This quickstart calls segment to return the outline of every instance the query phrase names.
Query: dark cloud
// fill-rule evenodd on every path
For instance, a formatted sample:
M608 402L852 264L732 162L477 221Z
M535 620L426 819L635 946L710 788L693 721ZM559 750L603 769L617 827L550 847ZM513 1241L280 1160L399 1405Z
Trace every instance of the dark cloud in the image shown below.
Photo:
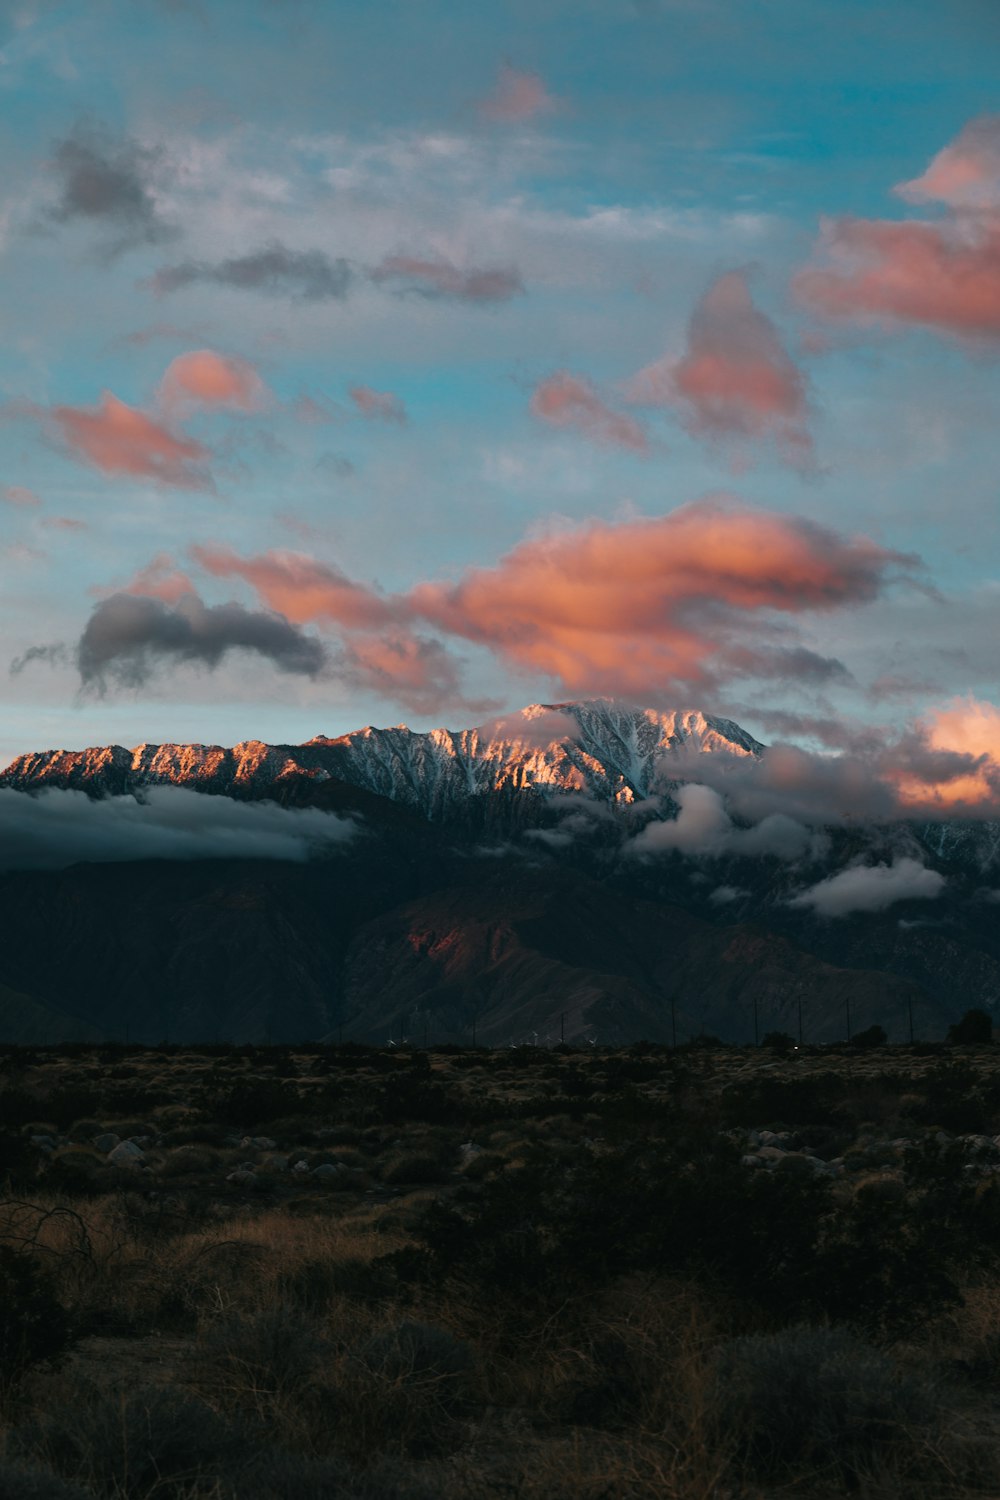
M33 794L0 788L0 870L57 869L83 862L113 862L152 859L250 858L301 862L351 840L359 832L357 823L317 809L287 809L268 802L241 802L171 786L148 787L140 799L125 795L95 801L82 791L49 788Z
M29 647L18 657L12 660L10 666L10 675L18 675L28 666L38 662L47 662L53 666L65 664L68 660L68 654L65 646L61 642L48 645L38 645Z
M520 274L514 267L458 267L447 261L407 256L396 256L387 258L369 274L376 283L388 283L397 293L418 295L430 299L446 299L483 304L504 303L525 290Z
M152 190L162 155L127 138L116 141L104 128L83 123L55 147L52 160L59 183L59 201L48 211L50 220L63 224L83 220L107 231L109 237L102 249L110 257L145 244L158 244L175 237L177 230L161 218Z
M158 296L198 283L212 284L274 296L286 296L305 301L339 300L345 297L353 279L352 269L344 258L332 258L320 250L293 250L276 241L261 249L215 262L190 260L162 268L145 284Z
M96 605L76 648L77 665L84 688L104 691L110 683L126 687L142 687L159 664L193 662L214 670L226 654L236 649L253 652L270 660L279 671L316 677L326 665L326 653L320 642L307 635L279 614L267 611L251 611L236 603L207 606L194 594L184 595L172 605L160 599L118 592Z

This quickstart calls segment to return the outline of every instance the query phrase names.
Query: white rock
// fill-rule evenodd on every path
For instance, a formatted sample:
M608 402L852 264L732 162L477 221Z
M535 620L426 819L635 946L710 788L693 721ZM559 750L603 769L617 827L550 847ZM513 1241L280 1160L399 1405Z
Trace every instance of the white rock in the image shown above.
M105 1154L111 1152L120 1142L120 1138L116 1133L109 1132L100 1135L95 1138L92 1143L95 1149Z
M117 1167L128 1168L139 1168L144 1162L144 1151L132 1141L123 1141L110 1152L107 1157L108 1163Z
M256 1174L253 1170L244 1168L239 1168L228 1174L226 1180L240 1186L251 1186L257 1182Z
M318 1166L312 1171L312 1175L321 1180L331 1180L342 1175L346 1170L342 1164L336 1164L326 1163Z

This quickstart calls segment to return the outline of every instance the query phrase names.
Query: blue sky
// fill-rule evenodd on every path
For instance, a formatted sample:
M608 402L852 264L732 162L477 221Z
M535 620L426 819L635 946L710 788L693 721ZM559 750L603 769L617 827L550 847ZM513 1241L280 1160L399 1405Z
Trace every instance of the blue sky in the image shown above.
M990 0L673 0L349 3L345 0L0 0L0 413L0 661L22 664L4 680L0 763L29 748L152 741L296 740L373 723L468 724L490 712L612 689L617 640L624 694L657 704L736 708L751 730L770 738L769 712L901 729L961 695L998 702L993 638L1000 621L1000 551L995 520L1000 183L1000 17ZM793 577L757 577L751 603L728 571L715 514L777 517L793 550ZM683 576L664 565L661 599L629 613L638 550L671 557L681 512L702 517ZM370 599L363 619L301 586L304 567L336 592L341 574ZM610 577L582 584L580 546L595 526ZM838 545L861 536L879 555L861 579ZM951 144L947 183L902 195ZM968 317L959 292L967 246L983 290ZM546 550L550 598L523 602L522 580L539 589L532 548ZM933 307L919 302L926 239L941 273ZM912 241L877 249L881 223L908 225ZM276 613L290 634L267 634Z

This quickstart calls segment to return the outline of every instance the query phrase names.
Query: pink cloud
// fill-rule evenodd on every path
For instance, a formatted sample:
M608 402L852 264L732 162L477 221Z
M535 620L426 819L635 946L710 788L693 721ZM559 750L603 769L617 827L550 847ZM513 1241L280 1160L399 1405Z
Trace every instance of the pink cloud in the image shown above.
M642 370L631 383L630 394L636 403L677 407L688 430L701 438L741 441L773 438L788 461L801 465L811 460L812 446L807 426L808 406L805 378L786 350L772 321L753 304L745 272L733 271L716 278L697 306L689 323L687 350L679 359L664 359Z
M40 497L32 490L24 486L8 485L0 488L0 500L9 505L20 508L38 507L42 503Z
M324 619L349 628L368 630L399 622L403 613L398 606L372 589L351 580L337 569L299 552L275 550L252 558L242 558L226 547L196 546L191 549L191 555L204 570L217 577L239 577L249 584L267 605L295 623Z
M97 409L59 406L52 409L51 418L68 449L76 456L106 474L149 478L174 487L194 489L211 487L211 480L204 466L209 451L195 440L176 433L149 415L128 405L106 390Z
M916 221L900 222L843 218L825 224L820 247L831 264L828 268L803 270L795 277L795 290L803 302L826 317L921 325L961 337L1000 337L1000 221L982 220L936 223Z
M61 516L48 517L41 521L41 526L48 529L66 532L81 532L89 529L86 522L73 518Z
M540 419L556 427L577 429L599 443L627 448L643 453L648 452L648 440L643 428L634 418L612 410L588 381L564 371L559 371L540 382L532 396L531 410Z
M914 564L863 537L847 539L806 520L715 502L700 502L656 518L612 524L598 523L522 543L492 568L471 569L455 584L419 584L407 597L414 612L447 633L490 646L510 667L546 674L570 692L657 695L681 686L705 687L735 674L824 679L844 673L840 664L805 652L779 617L870 601L880 594L891 572Z
M160 405L170 413L197 408L222 408L245 412L257 411L266 403L267 389L253 365L242 359L221 355L208 348L180 355L171 361L160 383L158 394Z
M416 674L431 670L442 693L445 681L440 660L414 629L482 646L513 671L547 677L568 693L640 697L713 687L736 676L825 683L846 675L842 664L804 649L793 622L796 616L864 604L877 598L895 577L911 575L917 560L885 549L866 537L844 537L813 522L718 501L685 506L664 516L617 523L595 523L523 542L492 567L471 568L457 582L423 581L404 593L386 596L306 554L278 551L244 559L226 548L193 547L194 561L216 577L242 577L269 608L297 624L325 622L342 633L355 668L403 673L417 692L436 690Z
M405 424L407 418L405 407L401 399L391 392L380 392L366 386L357 386L350 389L349 394L359 414L367 419Z
M972 120L952 143L939 152L920 176L896 186L895 193L911 203L943 202L948 211L944 219L895 221L844 216L825 221L818 246L818 263L799 272L793 284L800 300L824 317L875 323L921 326L964 339L1000 338L1000 115Z
M549 94L540 75L532 71L517 69L505 63L501 66L494 89L479 105L479 112L486 119L500 123L517 123L527 121L552 112L557 108L556 100Z
M942 202L953 208L981 209L996 206L1000 197L1000 115L987 115L969 122L954 141L937 153L923 173L915 179L899 184L894 190L897 195L912 203Z
M120 592L158 599L173 607L183 596L197 594L194 585L189 577L180 569L169 555L160 553L128 582Z

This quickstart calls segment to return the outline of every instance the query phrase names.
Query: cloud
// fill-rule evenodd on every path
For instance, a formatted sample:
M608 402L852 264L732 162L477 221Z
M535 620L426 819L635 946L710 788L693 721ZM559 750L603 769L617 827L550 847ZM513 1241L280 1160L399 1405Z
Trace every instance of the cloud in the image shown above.
M249 413L260 410L267 400L267 388L252 364L245 360L219 354L209 349L201 349L177 356L167 368L158 388L158 400L163 409L172 414L192 409L217 407Z
M626 847L631 854L644 857L673 850L691 856L735 856L752 857L771 856L792 862L819 850L810 829L781 813L770 814L750 828L739 828L731 819L718 792L703 784L689 783L678 788L674 796L680 810L674 820L650 822Z
M344 299L353 281L353 273L347 259L331 257L321 250L294 250L276 240L261 249L215 262L190 260L162 268L144 285L160 296L200 283L311 302Z
M153 189L161 155L126 138L116 141L101 127L82 124L55 147L51 164L59 182L59 199L49 211L49 219L62 224L83 219L109 231L110 238L103 247L109 258L145 244L157 244L173 237L176 231L161 218Z
M556 101L548 92L540 75L533 71L517 69L505 63L500 68L495 86L491 93L480 101L478 108L481 116L485 119L499 123L510 124L521 123L555 111L558 107Z
M722 906L747 897L751 894L749 890L729 885L721 885L711 892L708 898L709 902L714 905Z
M251 558L242 558L229 548L199 545L191 548L191 555L204 570L216 577L240 577L251 586L268 606L296 623L325 620L353 629L368 631L401 624L406 618L406 608L368 587L353 581L335 567L294 551L276 550Z
M715 499L685 506L659 517L614 523L596 522L524 541L494 566L468 569L456 582L421 582L405 593L385 595L304 554L276 551L245 559L224 548L194 548L191 555L215 576L242 576L268 605L298 622L327 620L348 629L368 632L388 626L420 626L488 649L508 668L549 677L568 693L638 698L713 687L737 674L783 681L823 681L844 676L842 665L804 649L796 638L792 616L869 603L896 577L910 575L918 562L861 537L846 538L813 522Z
M60 869L79 863L144 860L257 859L302 862L348 844L359 832L355 821L315 809L287 809L268 802L241 802L169 785L146 788L140 799L125 795L96 801L81 791L49 788L33 794L0 788L0 870Z
M929 801L936 803L941 811L958 817L980 809L1000 811L1000 709L995 704L969 697L952 700L929 711L919 727L920 749L896 768L896 787L902 802L926 810Z
M896 194L913 203L941 202L949 209L945 219L894 221L843 216L825 221L818 246L819 265L800 270L793 283L797 294L806 305L827 318L846 318L873 323L921 326L964 339L1000 338L1000 116L986 116L970 122L953 142L936 155L923 174L896 187Z
M175 605L183 596L197 592L190 578L178 568L173 559L167 554L162 553L156 556L144 568L140 569L122 589L113 589L100 592L109 594L121 592L158 599L170 605Z
M421 583L405 597L412 611L444 632L488 647L514 669L547 675L568 691L639 697L713 687L736 674L783 680L843 675L842 665L801 650L788 617L811 611L826 611L875 600L892 577L913 568L915 559L887 551L865 537L847 539L813 522L716 500L684 506L660 517L614 523L598 522L524 541L492 568L470 568L456 583Z
M556 707L536 704L485 722L477 727L476 732L480 742L496 741L513 744L522 748L542 750L561 740L574 740L579 734L579 725L572 715Z
M856 911L874 912L883 910L898 901L935 899L942 894L946 883L942 875L926 868L917 860L907 857L893 859L892 865L853 866L821 881L791 899L788 904L800 908L810 908L821 916L830 918L843 916Z
M643 428L634 418L615 411L605 402L589 382L566 371L560 371L541 381L534 391L531 402L531 411L540 419L554 426L579 430L598 443L621 447L642 453L648 452L648 440Z
M88 524L81 519L62 516L45 517L39 524L45 529L66 532L81 532L89 529Z
M1000 115L984 115L968 123L954 141L937 153L920 177L895 186L894 193L912 203L942 202L953 208L980 209L997 206L1000 195Z
M31 489L23 486L12 485L0 486L0 499L6 504L20 508L31 508L40 506L42 502L39 496Z
M812 445L807 425L808 405L805 377L787 352L773 323L754 305L744 271L732 271L715 279L690 318L686 353L679 359L664 359L638 373L630 385L630 396L636 403L677 408L688 431L703 439L741 442L773 439L786 460L801 467L812 459Z
M246 650L268 659L279 671L314 677L323 670L327 659L323 645L277 614L249 611L237 603L207 606L194 594L184 594L172 605L159 598L121 592L97 603L76 648L76 660L83 688L104 692L110 684L130 688L143 687L158 666L168 663L195 663L213 670L230 651Z
M514 267L458 267L445 260L431 260L405 256L391 256L382 261L371 273L371 279L377 283L389 283L397 292L414 294L431 299L446 299L483 304L504 303L525 290L519 273Z
M797 293L808 306L827 317L919 325L961 337L1000 338L1000 222L966 223L897 222L843 218L825 223L820 248L835 268L800 271L794 280Z
M97 408L58 406L51 410L51 420L70 453L106 474L145 477L175 487L189 489L210 489L213 485L206 466L209 451L196 440L177 433L150 415L121 401L109 391L105 391Z
M349 391L350 397L360 415L369 420L379 420L403 425L407 420L406 409L401 399L393 393L377 391L367 386L354 386Z
M371 635L352 634L335 660L336 674L350 686L362 691L374 692L419 714L433 714L447 707L461 707L472 714L497 707L496 701L488 699L469 700L462 694L459 664L440 642L405 629L398 629Z

